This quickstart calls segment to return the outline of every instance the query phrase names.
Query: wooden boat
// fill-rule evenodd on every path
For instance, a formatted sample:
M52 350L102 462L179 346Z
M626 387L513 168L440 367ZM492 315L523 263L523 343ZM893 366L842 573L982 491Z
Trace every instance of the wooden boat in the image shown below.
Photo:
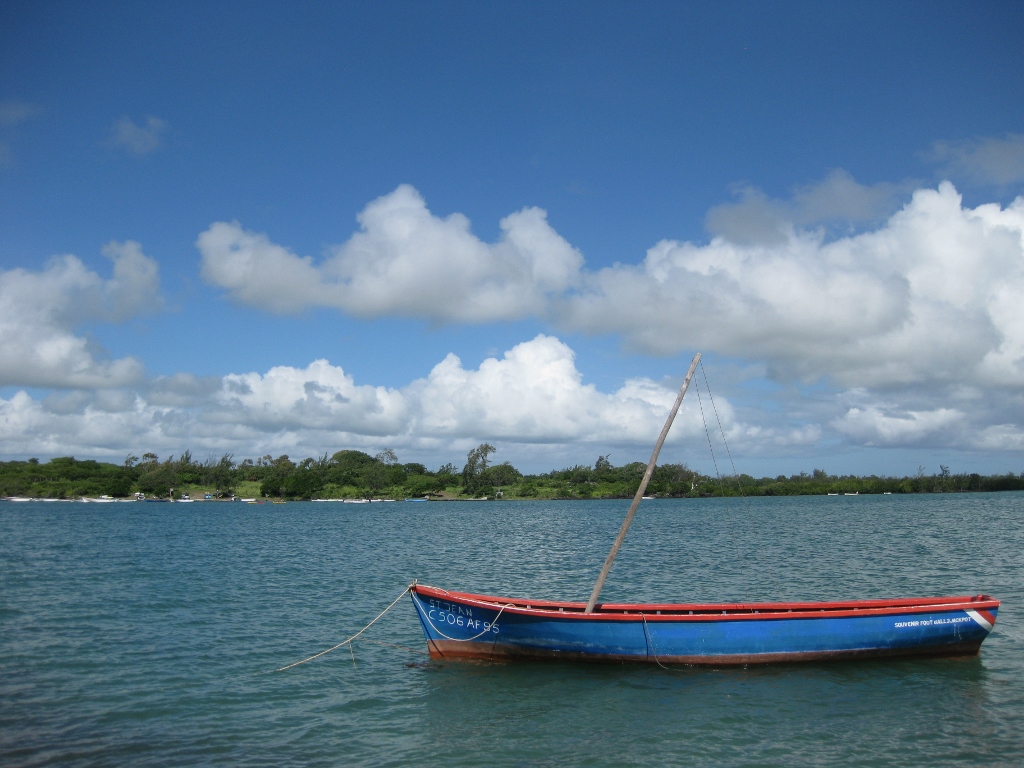
M585 603L514 599L454 592L418 584L412 587L412 596L432 657L451 659L534 658L703 665L734 665L888 657L975 656L995 622L1000 602L986 595L892 600L732 604L600 604L588 615Z
M586 603L510 598L451 591L414 583L409 590L432 657L450 659L548 659L702 665L736 665L873 658L976 655L996 622L1000 602L987 595L823 602L688 604L598 604L599 595L655 467L656 460L701 357L695 356L625 519Z

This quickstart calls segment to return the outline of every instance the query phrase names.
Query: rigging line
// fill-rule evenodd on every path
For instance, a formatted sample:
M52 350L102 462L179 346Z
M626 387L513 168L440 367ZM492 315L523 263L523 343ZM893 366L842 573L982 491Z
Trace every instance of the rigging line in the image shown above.
M396 605L411 589L412 584L404 589L400 595L386 608L371 621L365 627L355 634L344 641L326 650L304 659L286 666L273 670L277 672L284 671L293 667L306 663L329 653L350 643L361 635Z
M724 485L714 452L706 419L700 394L699 386L699 382L695 382L695 388L697 393L702 419L712 458L716 471L716 477L718 479L723 499L726 495Z
M736 487L739 488L739 495L743 500L743 508L749 515L751 512L751 503L743 492L743 482L739 478L739 472L736 471L736 464L732 459L732 451L729 450L729 441L725 439L725 430L722 425L722 419L718 413L718 408L715 403L715 396L711 392L711 384L708 380L708 371L701 362L700 367L700 371L705 381L705 385L708 389L708 395L711 399L711 403L715 413L715 417L718 421L718 429L722 434L722 441L725 445L725 452L729 458L729 462L732 466L732 473L736 478ZM739 545L736 541L735 536L732 537L732 545L736 552L738 561L739 549ZM768 565L769 572L774 578L774 565Z
M700 364L702 374L704 378L706 387L716 418L727 454L735 476L740 494L744 499L746 507L749 509L749 503L743 491L741 480L729 448L722 423L712 394L704 366Z
M710 450L715 467L723 499L727 496L721 474L719 471L710 436L709 430L703 408L702 401L700 395L699 378L695 382L702 419ZM741 559L741 551L735 534L730 527L729 540L732 544L733 554L733 562L739 563ZM710 396L710 389L708 393Z

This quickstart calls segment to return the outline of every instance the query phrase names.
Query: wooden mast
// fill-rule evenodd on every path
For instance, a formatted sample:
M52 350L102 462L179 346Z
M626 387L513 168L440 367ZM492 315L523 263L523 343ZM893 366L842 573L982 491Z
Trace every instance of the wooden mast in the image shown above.
M693 359L677 397L655 446L647 468L618 534L613 544L595 584L584 613L588 614L593 612L605 581L624 539L653 473L657 459L679 409L695 370L701 358L701 353L697 353Z

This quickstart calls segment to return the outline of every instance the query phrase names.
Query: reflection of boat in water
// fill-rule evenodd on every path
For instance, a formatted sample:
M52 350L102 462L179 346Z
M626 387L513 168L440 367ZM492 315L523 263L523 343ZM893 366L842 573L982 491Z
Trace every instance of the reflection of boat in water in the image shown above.
M632 503L587 603L499 597L446 590L414 583L409 589L432 658L523 658L716 665L741 665L783 662L890 657L975 655L995 623L1000 603L987 595L827 602L598 604L603 584L652 475L660 451L701 357L698 353L693 360Z

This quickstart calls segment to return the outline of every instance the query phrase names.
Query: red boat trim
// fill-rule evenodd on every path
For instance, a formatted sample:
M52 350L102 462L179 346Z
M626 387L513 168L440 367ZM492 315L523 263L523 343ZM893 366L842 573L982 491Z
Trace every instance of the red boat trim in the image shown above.
M803 618L823 618L958 611L968 611L978 623L993 625L996 617L987 609L998 609L1000 601L985 595L826 602L674 604L599 604L591 614L584 614L585 603L506 598L451 591L418 584L411 588L417 595L442 599L491 610L500 610L503 606L506 613L588 621L596 619L620 621L697 621L769 620Z

